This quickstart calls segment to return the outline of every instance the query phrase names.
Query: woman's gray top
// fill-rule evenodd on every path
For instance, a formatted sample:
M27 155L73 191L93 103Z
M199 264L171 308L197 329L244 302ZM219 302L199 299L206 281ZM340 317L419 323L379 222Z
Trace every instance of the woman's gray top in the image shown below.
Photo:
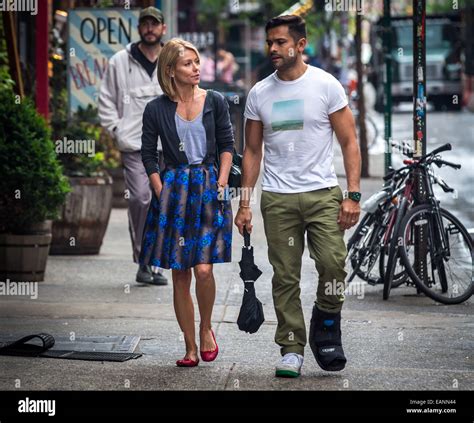
M177 113L175 115L175 120L177 132L183 149L187 157L189 164L198 164L203 163L207 153L206 138L206 132L202 120L202 111L196 118L191 121L185 120Z
M141 156L147 175L154 173L159 173L157 144L159 136L163 149L163 155L165 164L175 165L188 163L185 152L179 150L180 141L176 130L175 115L177 108L177 103L172 101L165 95L161 95L147 104L143 116ZM203 110L202 121L206 134L207 153L204 162L212 164L216 162L216 151L233 153L234 147L234 137L230 118L228 101L222 94L212 90L208 90Z

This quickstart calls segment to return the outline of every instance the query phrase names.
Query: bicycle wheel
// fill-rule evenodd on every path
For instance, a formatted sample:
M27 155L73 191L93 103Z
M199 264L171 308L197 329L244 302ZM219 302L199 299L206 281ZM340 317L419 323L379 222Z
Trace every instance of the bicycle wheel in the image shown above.
M414 208L407 213L402 222L400 232L400 255L408 273L419 289L429 297L443 304L459 304L472 296L474 288L473 269L474 260L472 239L466 229L458 219L445 209L440 209L442 220L442 228L440 228L433 208L429 205L422 205ZM427 252L425 260L426 264L426 273L423 279L416 273L414 249L415 239L414 235L416 226L426 228ZM442 251L442 234L442 230L447 237L447 251Z
M351 250L357 243L367 230L363 229L367 226L370 226L373 222L374 218L374 214L370 213L366 213L356 228L353 234L350 238L347 244L348 256L346 257L350 258L350 254Z
M363 218L350 239L347 246L348 250L347 260L351 265L353 269L347 280L349 284L356 275L363 280L368 281L373 277L370 272L377 258L378 252L376 250L379 243L378 240L380 237L380 223L375 214L367 213Z
M376 124L372 117L369 116L371 115L366 115L366 120L367 140L368 148L372 147L376 144L379 132Z
M388 258L384 276L383 299L386 300L389 298L391 289L394 281L394 276L405 271L403 264L400 260L398 249L398 234L401 226L402 220L408 206L408 200L404 197L400 203L399 209L397 211L396 219L392 231L388 252Z
M380 251L379 264L379 272L381 280L381 283L384 283L387 265L388 258L390 250L390 241L392 238L394 227L395 225L391 226L390 223L394 212L397 213L396 209L392 209L387 216L385 224L386 228L386 231L389 231L388 236L388 245L384 244L387 242L383 239L382 244ZM392 279L391 288L396 288L407 282L409 278L407 273L404 268L398 269L396 268ZM395 215L396 220L396 214Z
M396 288L402 285L407 282L409 278L408 274L404 268L405 267L397 266L394 272L393 279L391 285L391 289ZM382 246L380 251L379 262L379 271L380 277L383 283L385 276L386 271L389 252L389 247L385 246Z
M363 238L369 231L374 221L374 214L366 213L356 228L353 234L350 238L347 244L347 252L346 263L350 263L352 267L352 272L348 276L348 281L350 282L358 272L359 262L359 253Z

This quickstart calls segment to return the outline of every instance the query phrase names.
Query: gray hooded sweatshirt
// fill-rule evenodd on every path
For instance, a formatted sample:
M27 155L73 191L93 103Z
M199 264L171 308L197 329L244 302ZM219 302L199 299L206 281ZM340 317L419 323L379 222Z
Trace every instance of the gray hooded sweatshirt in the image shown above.
M121 152L141 151L142 120L144 109L148 103L163 93L157 79L157 68L151 77L137 60L131 54L132 42L122 50L118 52L110 58L107 70L100 87L98 112L101 125L109 131L115 138L117 147ZM158 139L158 149L161 149L160 144Z

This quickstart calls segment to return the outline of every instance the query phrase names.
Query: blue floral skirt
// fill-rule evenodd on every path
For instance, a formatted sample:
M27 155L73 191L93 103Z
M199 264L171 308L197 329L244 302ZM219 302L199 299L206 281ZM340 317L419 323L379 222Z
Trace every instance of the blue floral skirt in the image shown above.
M159 200L154 192L148 213L144 229L139 264L157 266L161 268L183 270L193 267L197 264L231 262L232 232L232 212L230 200L222 200L218 198L217 185L217 170L213 164L202 164L194 165L184 164L175 166L168 166L160 173L163 186Z

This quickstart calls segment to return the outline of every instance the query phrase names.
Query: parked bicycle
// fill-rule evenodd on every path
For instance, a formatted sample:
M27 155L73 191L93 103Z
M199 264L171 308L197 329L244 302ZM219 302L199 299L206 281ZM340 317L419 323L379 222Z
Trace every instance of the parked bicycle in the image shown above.
M365 214L348 243L348 259L353 269L348 278L349 283L357 276L372 285L383 283L386 264L386 254L393 230L396 216L398 196L404 188L403 182L407 169L403 168L388 175L383 179L388 183L382 190L376 193L363 203L361 207ZM397 286L406 281L406 273L402 271L394 277L393 286Z
M473 268L474 261L472 240L467 230L461 222L448 211L442 208L433 191L433 184L437 183L447 192L454 191L445 182L435 176L432 169L433 164L439 167L446 166L460 170L461 165L443 160L438 153L451 150L451 144L446 144L416 160L404 160L409 169L405 189L400 204L393 236L391 242L387 270L384 276L384 297L388 298L396 273L396 262L397 258L418 289L433 299L444 304L458 304L471 297L474 289ZM423 199L416 198L417 192L414 185L420 183L425 194ZM413 207L414 203L419 204Z
M382 190L369 198L361 207L366 213L348 243L348 261L353 269L348 278L349 283L357 276L373 285L383 283L383 298L388 300L391 289L404 283L416 286L417 290L444 304L455 304L467 300L473 293L473 264L472 241L466 229L453 215L440 207L433 191L433 184L437 184L446 192L454 191L446 182L434 174L432 164L460 169L459 165L442 160L439 154L452 148L447 144L416 160L409 159L404 161L405 166L397 170L393 170L384 177L386 184ZM426 193L423 204L415 207L422 199L416 198L417 191L414 184L420 180ZM413 152L406 145L401 148L408 157L413 157ZM415 257L415 245L419 246Z

